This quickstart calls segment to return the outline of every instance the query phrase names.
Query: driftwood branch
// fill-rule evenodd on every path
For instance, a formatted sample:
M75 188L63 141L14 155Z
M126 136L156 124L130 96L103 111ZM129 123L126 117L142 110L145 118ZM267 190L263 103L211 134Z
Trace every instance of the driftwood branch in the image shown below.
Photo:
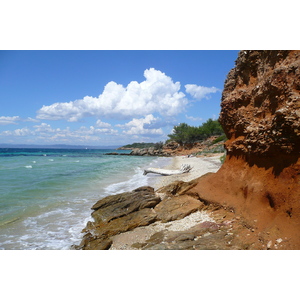
M162 175L166 176L173 175L181 174L191 172L189 171L193 168L191 166L187 164L182 164L180 170L171 170L155 168L151 168L145 169L143 175L147 175L149 173L153 173Z

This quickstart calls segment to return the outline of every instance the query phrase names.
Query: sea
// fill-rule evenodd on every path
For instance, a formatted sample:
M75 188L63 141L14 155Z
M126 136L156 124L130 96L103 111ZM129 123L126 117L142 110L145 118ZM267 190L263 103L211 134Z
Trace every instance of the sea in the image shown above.
M143 175L143 169L150 167L161 167L166 165L170 162L170 158L162 157L148 157L120 155L104 155L109 152L129 153L129 150L85 149L40 149L0 148L0 250L63 250L72 249L72 245L78 245L83 237L82 230L88 221L92 221L91 208L98 200L108 195L129 191L144 185L154 185L155 181L159 179L159 175L151 174Z

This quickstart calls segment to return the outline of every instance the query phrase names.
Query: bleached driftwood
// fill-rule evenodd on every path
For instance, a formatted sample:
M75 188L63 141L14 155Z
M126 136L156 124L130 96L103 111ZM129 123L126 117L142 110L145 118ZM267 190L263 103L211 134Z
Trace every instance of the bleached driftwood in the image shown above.
M182 164L180 170L171 170L155 168L151 168L145 169L143 175L147 175L149 173L153 173L163 175L165 176L174 175L186 173L187 173L193 168L188 164Z

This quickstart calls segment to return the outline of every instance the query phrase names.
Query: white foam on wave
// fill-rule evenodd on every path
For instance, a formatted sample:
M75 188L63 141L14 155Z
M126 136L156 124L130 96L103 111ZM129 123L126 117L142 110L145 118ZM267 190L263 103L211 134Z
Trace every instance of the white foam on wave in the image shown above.
M132 176L128 179L127 180L112 184L107 186L104 190L105 190L105 194L113 194L126 192L131 191L139 187L147 185L153 186L154 181L152 177L143 175L143 171L147 168L152 166L159 167L166 165L169 161L171 159L167 158L157 158L149 163L147 166L141 167L136 167L134 171L134 175Z
M92 221L92 218L88 209L82 210L82 206L75 203L69 206L60 208L60 207L43 213L34 217L30 217L23 221L24 233L19 239L19 245L17 248L33 250L54 249L52 250L69 249L72 244L79 244L83 236L82 230L88 221Z
M144 185L148 185L148 179L147 177L143 175L143 171L141 167L137 167L133 176L127 180L109 185L104 189L106 194L113 194L127 192Z
M28 169L33 167L31 166L33 165L28 165L24 167L27 168L28 168Z
M0 249L4 249L49 250L67 250L73 245L77 245L80 243L83 236L82 230L88 221L92 221L91 212L90 208L94 204L95 200L93 200L89 197L73 197L70 194L69 197L58 201L53 201L54 207L48 206L43 208L41 213L20 220L13 225L15 226L7 226L6 228L2 228L0 239Z

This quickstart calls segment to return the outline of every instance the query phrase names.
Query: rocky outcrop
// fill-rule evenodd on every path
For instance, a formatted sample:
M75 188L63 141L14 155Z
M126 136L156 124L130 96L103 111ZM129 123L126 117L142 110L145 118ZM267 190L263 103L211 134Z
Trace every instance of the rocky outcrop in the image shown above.
M84 230L85 235L81 243L78 248L85 249L104 249L110 246L110 237L123 232L134 229L135 227L144 226L156 221L157 215L151 208L161 201L159 197L156 196L152 187L141 187L130 192L127 192L115 195L108 196L98 201L92 208L95 211L91 214L94 220L93 222L89 222Z
M147 148L129 148L121 147L116 150L132 150L128 153L124 153L114 152L107 153L104 155L122 155L145 156L162 156L166 157L182 155L188 155L192 154L194 155L202 153L219 153L224 150L223 146L224 142L220 141L214 142L221 136L212 136L201 142L198 142L190 144L180 145L173 141L171 141L165 144L160 148L151 147Z
M197 185L190 190L192 194L197 194L199 199L212 203L217 203L232 210L246 219L248 223L260 233L259 239L263 244L268 239L274 246L274 241L283 237L287 240L283 247L287 249L300 249L300 204L299 200L300 190L300 65L300 51L241 51L236 62L236 67L229 72L222 96L220 122L229 140L224 144L227 151L225 163L218 172L199 180Z
M226 148L229 154L237 155L238 154L245 155L249 154L262 156L270 158L282 154L298 156L300 151L300 97L299 93L300 89L300 71L299 67L300 59L300 51L240 51L236 66L228 75L224 88L222 97L221 108L220 121L229 140L226 144Z
M232 249L248 248L250 245L239 240L233 235L234 227L233 215L227 216L227 212L220 217L216 217L217 222L207 217L203 219L202 212L204 210L213 212L217 210L216 206L207 205L190 195L186 194L188 190L195 186L196 181L186 182L178 181L160 189L155 193L152 187L142 187L130 192L123 193L106 197L98 201L92 208L94 211L92 214L94 221L88 223L84 231L84 236L80 245L74 247L75 249L92 250L98 250L115 249L119 239L123 240L122 249L143 249L147 250L164 249ZM175 222L184 221L181 225ZM142 231L142 236L138 233Z
M144 148L140 149L138 148L132 150L130 154L130 155L141 156L169 156L168 154L163 151L163 149L155 149L154 147L150 147L148 148Z
M155 149L154 147L150 147L148 148L141 148L125 149L128 150L133 150L129 153L121 153L115 152L105 153L105 155L124 155L143 156L170 156L171 154L167 152L164 151L164 149Z

